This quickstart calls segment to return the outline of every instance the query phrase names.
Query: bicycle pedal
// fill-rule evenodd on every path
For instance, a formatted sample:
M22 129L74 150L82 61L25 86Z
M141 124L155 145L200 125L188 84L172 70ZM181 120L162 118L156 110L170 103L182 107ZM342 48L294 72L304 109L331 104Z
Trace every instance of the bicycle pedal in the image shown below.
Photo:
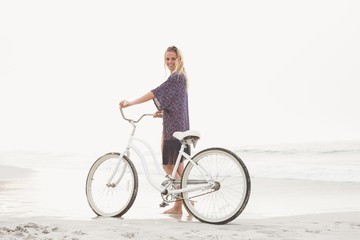
M161 207L165 207L169 205L168 203L162 202L162 203L158 205Z

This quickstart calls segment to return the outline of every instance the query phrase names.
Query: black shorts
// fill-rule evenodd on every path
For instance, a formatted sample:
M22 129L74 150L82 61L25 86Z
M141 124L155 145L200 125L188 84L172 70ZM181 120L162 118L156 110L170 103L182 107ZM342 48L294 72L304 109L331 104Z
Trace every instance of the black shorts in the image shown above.
M181 146L181 142L178 140L164 140L163 147L162 157L163 161L163 165L175 165ZM191 151L190 152L190 147L188 144L187 147L183 151L189 155L190 155ZM183 157L182 157L180 162L183 162L185 158Z

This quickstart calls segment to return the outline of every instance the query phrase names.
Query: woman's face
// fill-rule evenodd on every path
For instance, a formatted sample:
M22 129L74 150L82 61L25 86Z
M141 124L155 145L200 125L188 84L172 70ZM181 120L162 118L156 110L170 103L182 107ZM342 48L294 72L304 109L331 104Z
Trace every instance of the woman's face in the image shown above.
M173 72L174 71L176 67L177 55L175 52L169 51L165 53L165 62L167 67L169 68L170 72Z

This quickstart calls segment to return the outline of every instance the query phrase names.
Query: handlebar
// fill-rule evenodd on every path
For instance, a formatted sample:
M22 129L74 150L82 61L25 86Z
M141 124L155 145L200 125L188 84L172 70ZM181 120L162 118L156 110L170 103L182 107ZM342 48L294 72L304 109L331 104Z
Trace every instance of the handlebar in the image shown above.
M152 116L155 114L143 114L142 117L141 115L139 119L135 121L135 120L127 118L125 116L122 108L120 108L121 116L122 114L123 119L131 123L138 123L143 117L148 116Z

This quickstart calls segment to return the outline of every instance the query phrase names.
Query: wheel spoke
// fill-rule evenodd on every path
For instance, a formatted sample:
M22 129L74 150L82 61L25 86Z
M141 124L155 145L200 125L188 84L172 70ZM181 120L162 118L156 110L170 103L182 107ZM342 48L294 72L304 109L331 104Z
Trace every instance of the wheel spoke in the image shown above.
M223 224L233 220L242 212L246 205L250 194L250 180L248 172L244 164L238 156L228 150L217 148L213 148L204 150L196 155L193 159L196 163L200 165L212 179L220 184L220 188L217 190L209 193L209 190L191 192L183 193L185 206L198 220L205 222L217 224ZM201 169L190 163L185 168L181 182L182 188L186 188L190 184L191 180L204 180L199 169ZM195 199L196 203L192 204L190 199Z
M120 216L126 213L133 203L136 197L138 188L138 179L136 170L130 160L126 159L126 157L120 160L119 158L120 154L116 153L111 153L103 156L94 163L89 172L86 184L86 193L89 205L96 214L104 216ZM111 182L115 184L115 181L120 180L118 184L114 187L107 186L107 182L112 175L115 174ZM115 169L117 165L119 169ZM124 167L126 171L123 171Z

